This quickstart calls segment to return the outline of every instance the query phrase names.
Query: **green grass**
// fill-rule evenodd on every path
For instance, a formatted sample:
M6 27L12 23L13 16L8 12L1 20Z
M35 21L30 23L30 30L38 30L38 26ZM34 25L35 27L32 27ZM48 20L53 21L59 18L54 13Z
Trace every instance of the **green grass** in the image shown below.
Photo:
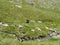
M49 31L45 28L46 26L52 28L56 28L60 28L60 9L59 11L60 6L58 5L60 5L58 2L55 6L53 3L53 8L56 8L54 9L41 7L40 4L37 3L37 0L35 0L35 5L33 6L23 0L20 1L22 1L22 5L19 1L19 3L15 2L9 2L9 0L0 0L0 20L1 22L9 24L9 26L8 27L0 26L0 30L7 31L14 33L15 33L21 37L22 35L23 37L23 35L19 33L19 29L20 30L18 26L19 24L23 25L24 28L21 30L25 31L27 36L33 37L37 37L39 35L47 35ZM30 41L21 43L17 40L16 39L15 37L8 34L2 33L0 33L0 45L21 45L19 44L24 45L60 45L59 41L60 43L60 40L46 40L45 42L45 40L41 42L35 41ZM25 21L28 19L31 20L35 20L36 22L32 23L34 22L30 22L28 25ZM40 27L42 31L40 32L36 29L34 28L39 27ZM15 6L16 5L20 5L23 7L21 9ZM41 24L36 21L40 20L43 22ZM35 32L31 32L31 29L35 29ZM60 30L58 29L57 32L60 32ZM51 25L51 24L55 24L56 25ZM45 2L51 1L49 0ZM13 25L15 26L10 26Z

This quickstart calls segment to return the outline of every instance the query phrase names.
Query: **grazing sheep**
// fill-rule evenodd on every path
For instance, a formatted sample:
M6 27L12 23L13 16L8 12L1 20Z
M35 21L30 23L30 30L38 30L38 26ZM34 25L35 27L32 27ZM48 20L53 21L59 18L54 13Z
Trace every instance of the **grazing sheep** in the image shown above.
M53 28L45 27L47 29L51 31L55 30Z

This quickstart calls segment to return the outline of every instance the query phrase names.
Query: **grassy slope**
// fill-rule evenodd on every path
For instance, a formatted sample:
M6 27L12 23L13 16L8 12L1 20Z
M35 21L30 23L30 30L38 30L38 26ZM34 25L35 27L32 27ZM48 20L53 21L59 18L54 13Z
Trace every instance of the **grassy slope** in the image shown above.
M18 30L20 29L17 27L18 24L20 24L24 26L23 30L25 31L27 36L32 36L34 37L39 35L46 35L49 32L45 29L46 26L50 27L50 28L59 28L60 27L60 24L59 24L60 23L59 19L60 20L60 15L59 15L60 14L60 10L57 9L57 8L53 10L50 8L48 9L48 8L41 8L39 5L36 4L36 6L32 6L29 4L25 2L24 2L24 0L22 2L24 2L24 3L21 4L20 3L14 2L12 3L7 0L0 0L0 21L2 21L3 23L8 23L9 25L13 25L14 24L14 26L3 27L3 26L0 26L0 30L6 30L10 32L13 32L20 36L19 31ZM9 45L9 43L11 42L11 40L13 40L14 39L15 41L13 41L13 43L10 44L10 45L15 45L14 43L16 42L16 45L19 45L18 41L15 40L15 37L12 36L12 35L7 35L7 34L4 34L2 33L0 34L0 40L2 41L0 43L1 43L1 45L3 45L4 44L5 45L6 44L6 45ZM26 19L30 19L30 20L36 20L36 22L35 23L29 23L29 24L27 24L25 22ZM37 27L37 26L40 27L43 30L40 32L38 30L35 29L35 27ZM21 9L15 6L15 5L22 5L22 8ZM40 24L37 22L37 20L41 20L43 23ZM34 33L29 30L34 29L37 30ZM49 44L46 43L47 45L50 45L50 44L52 45L55 45L55 44L51 44L49 40ZM32 44L32 42L28 42L28 44L30 44L30 45L34 45L34 44ZM4 41L7 41L8 39L12 39L10 40L6 43ZM37 42L37 43L36 42L33 42L36 43L36 45L39 45L38 43L40 43L40 42ZM22 45L25 45L25 42L24 43L22 43ZM51 24L55 24L55 25L51 25ZM26 25L28 25L27 27ZM41 45L43 45L42 43ZM27 42L26 45L27 45ZM15 25L17 25L15 26ZM55 43L55 41L54 42ZM58 42L58 43L60 43ZM59 6L58 7L59 7ZM33 25L32 25L33 24ZM58 30L59 31L59 30ZM47 42L47 41L46 41ZM44 42L45 43L45 42ZM18 43L18 44L17 43ZM31 44L30 43L31 43Z

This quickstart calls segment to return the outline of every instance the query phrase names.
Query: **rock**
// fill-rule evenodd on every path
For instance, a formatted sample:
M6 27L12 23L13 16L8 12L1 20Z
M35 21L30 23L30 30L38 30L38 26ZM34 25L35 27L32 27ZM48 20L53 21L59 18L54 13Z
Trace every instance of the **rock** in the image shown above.
M2 26L6 26L6 27L10 25L6 24L2 24Z
M30 39L30 37L24 36L22 37L21 38L22 43L24 41L29 41Z
M23 26L19 24L19 28L22 28Z
M28 3L32 3L34 1L32 0L24 0Z
M0 25L2 25L2 22L0 22Z
M44 27L47 29L49 29L49 27Z
M56 36L58 34L54 32L53 32L49 35L52 36Z
M39 35L38 38L39 39L45 38L47 36L43 36Z
M54 31L54 29L53 28L45 27L47 30Z
M35 23L35 20L31 20L31 22Z
M56 35L58 36L52 36L52 38L59 39L60 37L60 35Z
M33 6L35 3L33 0L25 0L26 2Z
M42 21L38 21L38 23L42 23Z
M53 37L51 38L60 39L60 33L57 33L51 36Z
M36 30L32 29L31 31L34 32Z
M40 31L42 30L38 27L35 28L39 31Z
M53 31L55 29L50 28L48 29Z
M23 7L19 5L15 5L16 7L21 8Z

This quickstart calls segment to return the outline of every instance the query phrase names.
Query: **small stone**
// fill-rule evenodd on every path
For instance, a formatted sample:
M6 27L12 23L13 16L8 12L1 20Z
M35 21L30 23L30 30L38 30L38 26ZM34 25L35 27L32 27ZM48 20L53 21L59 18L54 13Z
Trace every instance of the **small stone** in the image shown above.
M36 40L40 41L42 40L38 39Z
M52 36L52 38L58 39L59 38L60 40L60 35L55 35L57 36Z
M36 21L32 20L30 21L34 23Z
M40 31L42 30L38 27L35 28Z
M36 30L32 29L31 31L34 32Z
M2 25L8 27L6 26L10 26L7 24L2 24Z
M42 23L42 21L38 21L38 23Z
M0 22L0 25L2 25L2 22Z
M21 8L22 8L22 6L16 5L15 4L16 7Z
M56 36L58 34L54 32L49 35L51 36Z
M53 31L55 29L50 28L48 29Z
M19 28L22 28L24 26L20 25L19 24Z
M50 28L46 27L44 28L48 29Z

